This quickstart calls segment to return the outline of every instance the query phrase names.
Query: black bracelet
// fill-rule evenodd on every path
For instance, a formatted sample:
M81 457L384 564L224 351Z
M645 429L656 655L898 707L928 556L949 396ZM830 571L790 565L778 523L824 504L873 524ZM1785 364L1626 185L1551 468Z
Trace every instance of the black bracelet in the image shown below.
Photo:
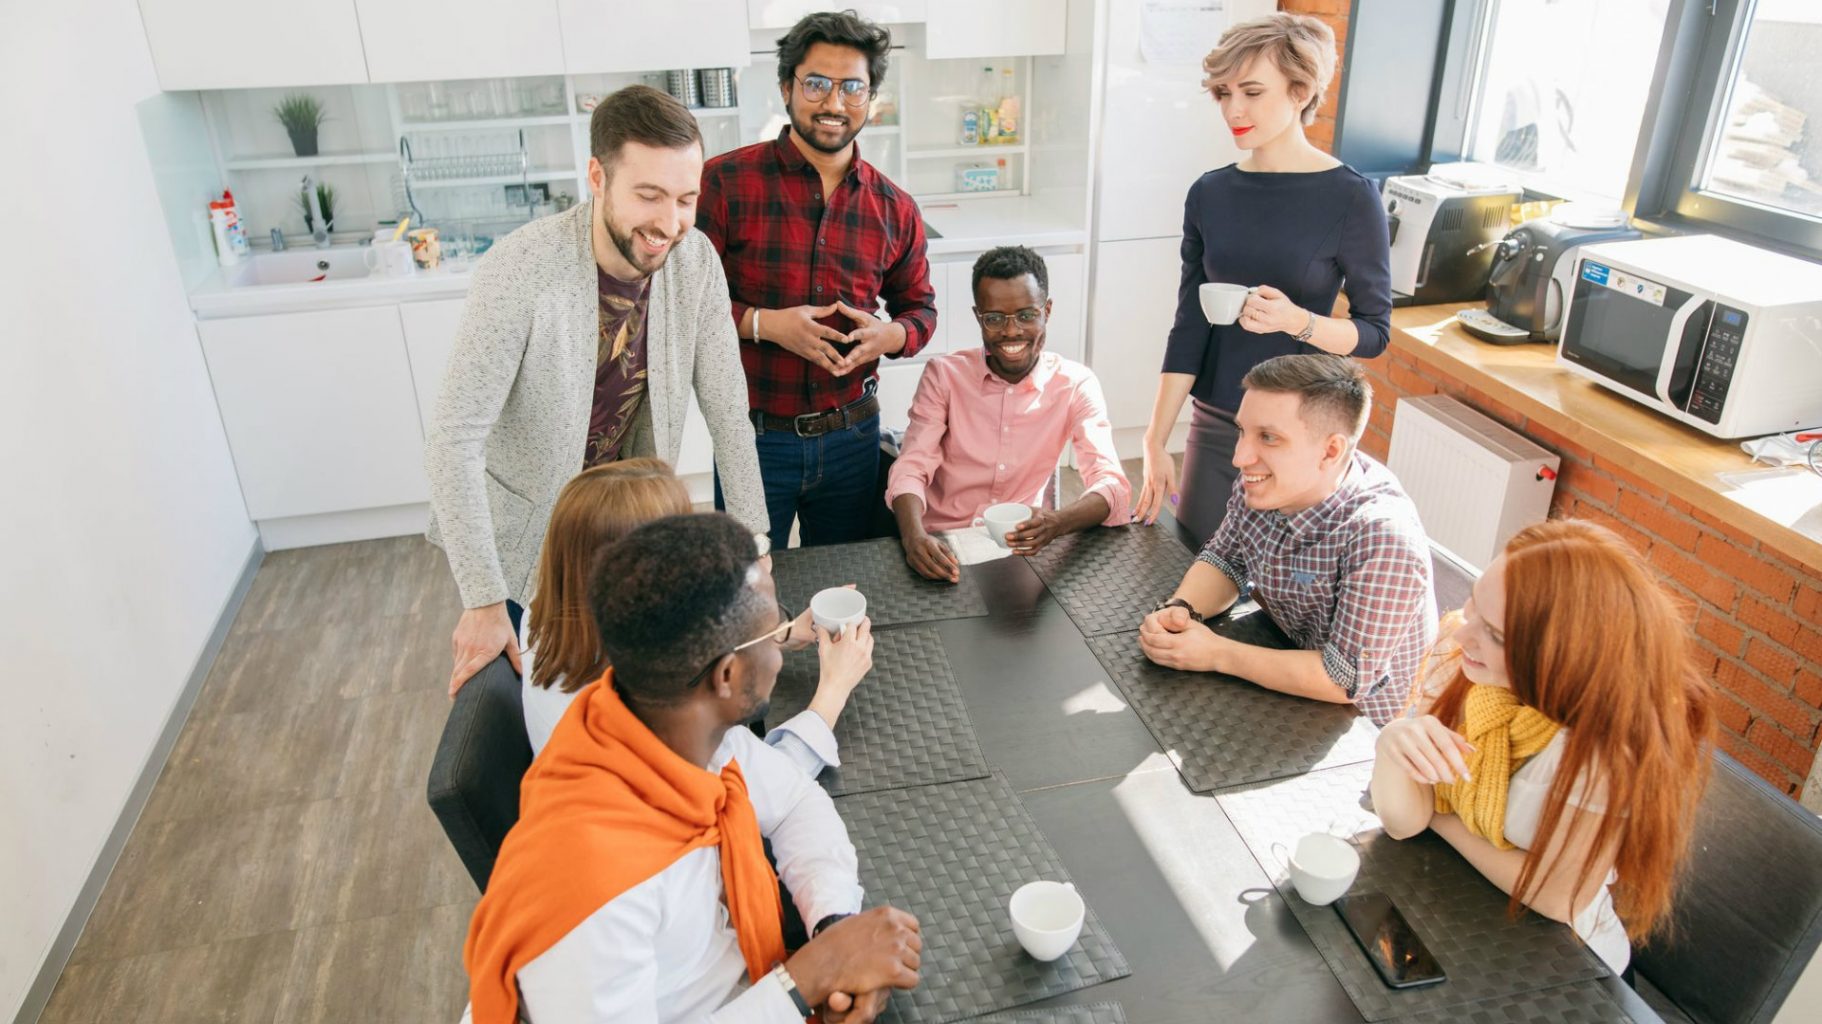
M1185 610L1192 621L1199 623L1205 623L1205 618L1185 599L1178 597L1173 597L1160 601L1154 606L1154 611L1161 611L1173 607L1179 607Z
M827 928L840 920L853 916L852 914L838 912L829 914L817 922L810 935L814 938Z

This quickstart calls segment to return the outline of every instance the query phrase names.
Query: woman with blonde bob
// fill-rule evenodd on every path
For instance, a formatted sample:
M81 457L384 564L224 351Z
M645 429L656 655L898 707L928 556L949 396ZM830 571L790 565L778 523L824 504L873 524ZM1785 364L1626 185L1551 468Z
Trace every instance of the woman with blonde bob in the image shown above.
M601 676L608 666L587 595L591 571L600 552L648 521L693 511L687 490L666 462L651 458L633 458L588 468L566 483L555 503L538 570L534 595L523 619L523 707L527 732L534 754L540 752L578 691ZM870 669L873 643L867 619L854 634L835 640L811 624L806 610L794 623L783 645L795 651L818 641L823 671L810 708L767 733L766 741L788 755L813 778L829 765L839 765L838 748L832 729L851 692ZM770 557L761 557L760 571L770 572Z
M1408 715L1385 726L1378 740L1371 790L1376 813L1394 839L1432 829L1520 905L1567 924L1616 972L1626 971L1633 942L1643 942L1666 925L1677 873L1685 853L1695 809L1708 779L1714 727L1711 690L1694 669L1683 618L1637 554L1612 532L1591 523L1569 520L1538 524L1519 532L1475 584L1471 598L1433 651Z
M1232 464L1239 435L1235 420L1246 372L1270 357L1315 351L1372 358L1387 347L1391 304L1388 230L1378 191L1371 181L1308 142L1303 128L1314 122L1338 62L1333 32L1315 18L1279 13L1229 27L1204 62L1204 85L1216 101L1240 161L1202 174L1186 195L1176 318L1167 342L1158 392L1144 442L1144 481L1133 513L1152 522L1167 502L1177 501L1177 474L1165 445L1187 398L1194 403L1176 516L1199 540L1211 536L1222 520L1239 473ZM1235 323L1210 324L1198 295L1205 282L1251 287ZM1344 281L1350 307L1349 318L1329 317Z

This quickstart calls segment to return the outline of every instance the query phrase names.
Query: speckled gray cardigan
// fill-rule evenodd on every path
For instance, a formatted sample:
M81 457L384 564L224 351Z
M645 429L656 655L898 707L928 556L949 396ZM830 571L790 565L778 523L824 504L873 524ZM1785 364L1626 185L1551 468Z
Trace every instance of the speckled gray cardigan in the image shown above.
M500 239L475 268L427 440L425 462L430 488L429 540L444 547L465 608L481 607L509 598L526 604L556 495L582 467L596 373L599 292L590 233L591 202L533 222ZM693 228L680 240L653 281L648 313L648 415L651 451L673 464L678 459L692 387L707 422L729 512L757 533L769 528L744 378L723 270L710 240Z

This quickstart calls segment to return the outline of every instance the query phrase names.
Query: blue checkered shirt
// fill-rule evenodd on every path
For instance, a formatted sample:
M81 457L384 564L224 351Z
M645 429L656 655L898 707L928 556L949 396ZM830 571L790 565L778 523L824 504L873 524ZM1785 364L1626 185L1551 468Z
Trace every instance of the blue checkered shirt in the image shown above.
M1252 596L1300 649L1320 651L1327 674L1368 717L1381 726L1401 712L1422 659L1438 634L1428 545L1415 508L1388 468L1358 451L1338 490L1322 502L1294 514L1251 509L1237 480L1222 524L1197 557L1221 571L1244 592L1250 583Z

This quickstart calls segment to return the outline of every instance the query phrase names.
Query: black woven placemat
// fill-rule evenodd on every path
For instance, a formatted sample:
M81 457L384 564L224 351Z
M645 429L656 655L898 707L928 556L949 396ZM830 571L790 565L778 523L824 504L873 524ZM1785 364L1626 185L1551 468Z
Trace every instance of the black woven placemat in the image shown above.
M1136 629L1158 600L1174 592L1195 557L1166 525L1114 527L1097 528L1065 536L1028 559L1031 565L1083 634L1090 637Z
M1127 1019L1121 1005L1117 1003L1097 1003L1093 1004L995 1013L969 1019L968 1024L1126 1024Z
M876 627L987 615L986 603L970 571L964 566L958 583L931 581L917 575L906 563L899 541L888 538L854 543L791 549L773 552L773 572L779 600L796 613L807 607L812 596L822 589L854 583L867 599L867 612Z
M1549 989L1397 1018L1397 1024L1639 1024L1607 991L1600 982L1579 982Z
M870 906L889 902L918 916L923 944L919 987L895 994L884 1020L937 1024L1013 1007L1126 976L1130 968L1090 905L1078 943L1060 959L1046 964L1029 957L1018 944L1009 922L1009 899L1021 885L1034 880L1070 881L1060 860L1003 777L995 775L985 779L840 797L836 803L859 855L859 873Z
M1144 656L1135 631L1090 639L1090 648L1189 785L1198 792L1286 777L1323 767L1371 760L1377 729L1349 705L1334 704L1280 694L1242 680L1209 673L1186 672L1160 667ZM1261 614L1252 614L1223 634L1250 633L1242 639L1265 646L1285 647L1281 636L1275 642L1261 630L1276 631Z
M876 632L872 671L852 693L834 728L842 765L826 769L818 779L827 790L836 795L980 778L989 772L959 688L936 629L926 627ZM773 728L809 706L820 672L815 648L788 654L772 696L766 725Z
M1361 805L1373 770L1370 763L1338 767L1217 795L1218 802L1276 886L1356 1006L1369 1022L1485 1001L1491 1003L1608 975L1606 967L1566 926L1526 911L1516 921L1507 915L1507 896L1480 875L1459 853L1430 831L1400 842L1385 836L1376 817ZM1302 835L1321 831L1356 837L1363 864L1350 892L1382 891L1390 898L1448 975L1446 982L1416 989L1394 990L1384 984L1332 906L1313 907L1295 894L1276 842L1291 848Z

